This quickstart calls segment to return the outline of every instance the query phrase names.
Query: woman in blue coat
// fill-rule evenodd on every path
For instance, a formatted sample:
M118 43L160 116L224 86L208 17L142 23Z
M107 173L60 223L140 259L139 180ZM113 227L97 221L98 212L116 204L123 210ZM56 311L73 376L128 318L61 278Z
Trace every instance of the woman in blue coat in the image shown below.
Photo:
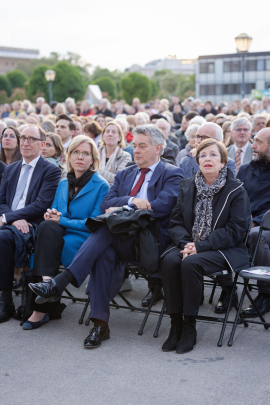
M44 215L44 220L38 228L33 267L32 274L38 281L45 280L58 274L59 268L61 263L66 267L71 263L76 253L89 236L90 233L86 227L85 222L88 217L94 218L102 214L100 206L109 189L109 183L98 174L100 160L98 150L94 141L90 138L83 135L76 136L69 146L67 160L68 176L59 183L52 206ZM36 295L32 292L31 309L34 311L30 318L22 325L23 329L29 330L38 328L49 320L50 316L53 317L56 309L59 305L59 301L52 303L46 303L37 305L35 302Z

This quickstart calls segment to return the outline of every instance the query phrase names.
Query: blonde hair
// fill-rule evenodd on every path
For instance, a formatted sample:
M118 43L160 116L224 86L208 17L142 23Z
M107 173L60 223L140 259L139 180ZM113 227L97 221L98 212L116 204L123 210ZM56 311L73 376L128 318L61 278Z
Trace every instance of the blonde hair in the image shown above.
M90 138L84 135L78 135L73 139L68 148L67 159L67 171L70 172L74 172L74 170L71 164L70 159L72 153L74 149L80 145L82 143L87 143L91 145L91 150L93 161L93 162L89 169L90 169L95 172L98 172L100 164L100 157L98 149L94 141Z
M105 126L102 132L100 143L101 146L105 146L106 145L103 139L103 136L105 132L107 127L110 125L114 125L116 126L118 130L118 134L120 135L120 140L118 142L118 146L123 149L126 148L126 144L124 136L122 130L120 126L117 122L113 121L111 121Z

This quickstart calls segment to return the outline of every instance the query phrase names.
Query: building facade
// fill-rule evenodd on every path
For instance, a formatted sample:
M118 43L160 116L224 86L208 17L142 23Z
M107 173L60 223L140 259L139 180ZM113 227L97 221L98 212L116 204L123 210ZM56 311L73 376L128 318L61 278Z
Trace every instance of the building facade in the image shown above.
M16 69L19 62L25 62L29 61L34 58L38 58L39 56L39 52L40 51L36 50L17 48L13 48L0 46L0 75L4 75L8 72Z
M199 56L196 68L196 98L200 98L202 101L211 100L214 102L225 101L229 101L242 98L241 94L242 76L242 56L238 53L233 54L214 55L204 56ZM270 52L245 53L245 93L246 97L251 97L251 93L253 89L262 90L270 88Z

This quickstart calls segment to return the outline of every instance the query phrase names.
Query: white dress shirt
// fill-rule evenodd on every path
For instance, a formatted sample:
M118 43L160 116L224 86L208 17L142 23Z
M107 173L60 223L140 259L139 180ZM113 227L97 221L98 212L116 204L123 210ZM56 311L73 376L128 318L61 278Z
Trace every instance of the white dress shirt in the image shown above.
M68 152L68 148L72 140L71 138L69 141L68 141L64 144L63 145L66 151L67 152Z
M147 193L148 186L155 169L156 169L157 165L159 164L160 160L158 162L148 167L150 170L150 171L146 173L144 182L143 183L139 191L136 196L137 197L130 197L128 201L128 205L131 205L132 203L133 198L147 199L148 198ZM140 177L141 173L138 167L138 174L137 174L131 190L134 188Z
M23 194L19 202L16 210L21 209L25 207L25 204L32 176L37 163L40 158L40 156L39 156L33 160L29 163L27 163L31 166L31 170L30 168L29 173L26 186ZM20 174L17 185L18 185L23 174L25 170L25 165L27 165L27 164L23 158L22 165L22 166ZM6 218L4 213L2 216L2 222L6 223ZM16 190L15 193L16 195Z
M246 145L240 148L238 148L234 143L235 153L236 154L238 150L239 149L242 151L240 155L241 162L241 166L243 164L243 160L248 146L249 141L248 143L247 141Z

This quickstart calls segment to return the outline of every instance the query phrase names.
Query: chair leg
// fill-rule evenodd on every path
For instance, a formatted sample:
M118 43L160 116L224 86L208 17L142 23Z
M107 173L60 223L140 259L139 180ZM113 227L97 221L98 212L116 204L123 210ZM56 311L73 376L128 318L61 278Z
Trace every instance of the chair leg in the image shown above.
M234 293L236 290L236 285L238 277L238 274L236 274L233 285L232 290L230 297L228 308L226 313L224 319L220 335L219 340L217 346L220 347L222 346L223 339L229 315L232 304ZM235 304L234 306L236 306Z
M209 299L209 303L212 304L214 295L215 293L216 288L217 284L217 282L215 279L214 282L210 298Z
M66 289L64 290L68 296L72 298L73 303L76 303L76 298L71 294L73 293L71 293Z
M235 332L238 322L243 303L246 293L248 282L247 278L244 282L244 287L240 300L238 308L233 326L230 337L228 342L228 346L232 346L234 336Z
M142 323L140 328L138 332L138 335L142 335L143 334L143 330L147 321L149 315L155 299L158 292L159 286L156 286L151 300L149 304L149 306L146 312Z
M90 299L89 296L86 302L80 318L79 320L79 324L82 324L83 323L84 317L90 302Z
M166 306L165 308L165 301L164 301L160 315L158 321L155 332L154 333L153 337L156 338L158 337L158 334L161 324L164 314Z
M259 311L256 304L255 303L248 290L248 288L246 293L251 303L255 309L257 313L258 316L262 322L266 322L265 320ZM268 326L266 325L263 326L267 329L268 329Z

